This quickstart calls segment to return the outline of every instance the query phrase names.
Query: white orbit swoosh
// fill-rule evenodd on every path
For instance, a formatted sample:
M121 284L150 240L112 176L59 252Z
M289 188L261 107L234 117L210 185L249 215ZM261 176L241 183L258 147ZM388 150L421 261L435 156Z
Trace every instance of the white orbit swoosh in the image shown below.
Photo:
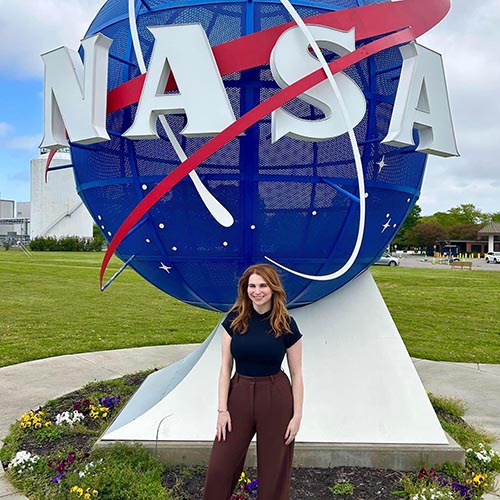
M191 171L189 175L201 199L210 213L219 224L225 227L233 226L234 220L231 214L212 194L202 182L196 171ZM128 3L130 31L134 50L139 68L143 75L147 71L140 43L137 26L137 20L136 18L134 0L129 0ZM187 157L167 121L164 115L160 115L159 120L178 157L181 162L185 161Z
M308 41L321 65L325 73L339 103L344 120L347 127L355 161L356 170L359 188L359 196L360 200L359 213L359 222L357 238L351 255L342 267L333 273L325 275L311 275L299 272L289 268L275 261L267 256L264 257L275 265L293 274L303 278L318 281L328 281L338 278L346 273L353 265L358 255L363 240L365 224L366 214L365 188L362 163L356 139L351 121L343 98L332 73L316 41L310 31L289 0L280 0L283 5L292 17Z

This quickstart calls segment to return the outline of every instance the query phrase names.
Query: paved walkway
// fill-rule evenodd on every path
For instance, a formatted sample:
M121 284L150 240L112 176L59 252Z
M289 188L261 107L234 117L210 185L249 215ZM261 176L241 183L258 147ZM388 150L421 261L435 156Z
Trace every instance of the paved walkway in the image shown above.
M5 437L11 424L26 411L44 404L47 400L54 399L75 390L92 381L116 378L141 370L165 366L174 362L191 352L197 345L180 345L137 348L63 356L24 363L0 368L0 437ZM465 420L474 425L481 427L488 432L500 437L500 365L439 362L415 359L414 364L426 389L438 396L461 398L467 405ZM0 500L20 500L26 498L15 493L0 469ZM496 495L486 495L485 499L496 500L500 499L500 488ZM500 440L493 445L500 453Z

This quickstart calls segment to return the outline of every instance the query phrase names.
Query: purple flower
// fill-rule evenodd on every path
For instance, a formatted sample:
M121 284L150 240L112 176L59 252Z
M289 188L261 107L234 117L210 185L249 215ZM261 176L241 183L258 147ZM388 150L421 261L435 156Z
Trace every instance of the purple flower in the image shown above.
M444 487L449 485L450 484L448 480L447 479L440 476L437 477L437 482L440 486Z
M58 484L65 476L65 474L63 473L59 473L61 474L56 475L52 480L53 483Z
M427 476L427 470L425 468L421 468L419 472L418 473L417 478L420 480L425 479Z
M100 405L109 409L113 409L114 407L119 405L121 401L121 396L117 395L119 396L114 397L106 396L108 397L98 399Z
M451 487L454 491L458 492L461 496L467 499L471 499L470 492L470 487L467 485L462 484L457 482L458 481L453 481L451 485Z
M252 491L252 490L256 490L258 487L258 480L254 479L256 480L254 480L247 484L247 490Z
M90 407L92 403L93 402L89 399L83 399L85 400L75 401L73 403L73 410L77 411L86 415L90 412Z

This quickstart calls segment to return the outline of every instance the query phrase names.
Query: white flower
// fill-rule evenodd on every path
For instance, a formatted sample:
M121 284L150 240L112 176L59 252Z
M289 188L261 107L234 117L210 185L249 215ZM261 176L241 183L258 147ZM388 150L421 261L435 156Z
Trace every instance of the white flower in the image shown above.
M56 415L56 425L62 425L66 423L71 426L78 422L80 422L85 418L83 414L75 410L76 411L70 412L66 411Z
M416 494L412 496L410 500L438 500L442 499L453 500L453 493L449 491L445 491L433 488L429 488L423 487L421 492Z
M41 458L37 455L32 455L30 452L23 450L17 452L15 456L9 464L8 468L18 470L16 471L20 474L26 470L33 471L33 465Z
M95 467L95 465L93 461L86 464L83 470L78 473L80 478L83 478L88 472L91 468ZM101 459L96 463L100 464L103 460L104 459Z

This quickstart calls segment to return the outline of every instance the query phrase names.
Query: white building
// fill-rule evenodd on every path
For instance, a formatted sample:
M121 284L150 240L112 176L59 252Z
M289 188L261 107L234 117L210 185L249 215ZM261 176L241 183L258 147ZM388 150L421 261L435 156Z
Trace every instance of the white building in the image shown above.
M57 237L69 236L92 237L93 231L93 221L88 211L76 191L74 177L72 168L62 168L48 173L48 182L45 182L45 174L48 152L42 151L40 155L31 161L31 217L30 234L31 238L52 236ZM50 167L71 165L71 158L69 152L60 151L55 154Z
M26 243L29 233L29 218L30 202L17 202L17 210L14 200L0 200L0 242L8 241L12 244L21 241Z
M14 218L14 214L15 202L12 200L6 200L0 199L0 240L4 240L14 236L15 230L14 225L6 223L8 219L12 220Z
M15 202L12 200L6 200L0 199L0 218L9 218L9 219L14 217L14 212Z
M31 202L17 202L16 205L16 218L30 218L31 210Z

